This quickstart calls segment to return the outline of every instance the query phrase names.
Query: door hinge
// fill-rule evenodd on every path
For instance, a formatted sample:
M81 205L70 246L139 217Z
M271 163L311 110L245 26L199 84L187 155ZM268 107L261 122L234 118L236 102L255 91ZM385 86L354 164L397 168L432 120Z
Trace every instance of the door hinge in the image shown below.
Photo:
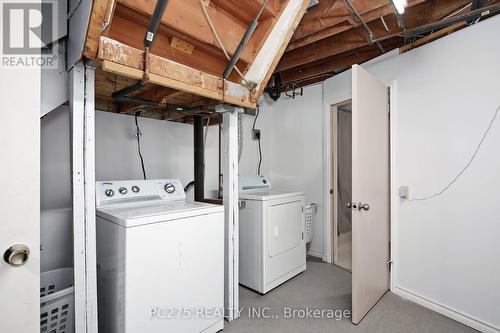
M393 262L392 259L388 258L390 259L387 261L388 268L390 272L392 267Z

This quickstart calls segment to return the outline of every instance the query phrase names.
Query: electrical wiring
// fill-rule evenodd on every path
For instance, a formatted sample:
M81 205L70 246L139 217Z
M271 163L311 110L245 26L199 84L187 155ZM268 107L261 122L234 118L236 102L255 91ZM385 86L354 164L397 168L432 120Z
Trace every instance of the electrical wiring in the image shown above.
M259 134L258 139L258 144L259 158L258 167L257 172L258 170L258 175L261 175L261 166L263 158L261 146L261 139ZM255 130L256 122L260 113L260 108L258 104L257 107L257 112L255 117L254 120L252 128L252 132Z
M208 130L210 125L211 117L210 115L207 120L206 129L205 128L204 139L204 147L206 146Z
M199 3L202 9L203 14L206 20L209 25L211 31L222 50L228 61L231 59L219 36L211 19L207 11L205 4L203 0L199 0ZM243 83L248 87L249 83L245 78L241 71L235 66L234 67L235 70L241 78Z
M142 133L138 124L138 117L140 113L141 112L136 112L134 118L135 118L136 134L137 144L138 148L138 152L140 159L142 170L143 176L145 181L147 178L145 168L144 161L141 150L141 143L140 138L142 135Z
M432 195L420 198L414 198L406 201L426 201L437 197L441 195L451 188L459 179L471 165L475 159L478 153L486 138L497 118L498 114L500 110L500 104L496 110L491 120L490 121L488 126L483 134L481 139L475 150L470 158L465 165L453 179L444 187L438 192Z

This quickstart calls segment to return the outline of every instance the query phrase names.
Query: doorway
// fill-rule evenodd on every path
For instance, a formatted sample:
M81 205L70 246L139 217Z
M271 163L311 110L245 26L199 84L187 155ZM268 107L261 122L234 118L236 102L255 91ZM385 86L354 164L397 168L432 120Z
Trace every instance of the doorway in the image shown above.
M331 144L332 150L332 184L333 194L332 198L333 234L333 247L334 258L333 263L338 266L349 271L352 271L352 209L348 207L352 200L352 101L350 100L332 106L331 111L331 118L332 122L331 126L332 140Z

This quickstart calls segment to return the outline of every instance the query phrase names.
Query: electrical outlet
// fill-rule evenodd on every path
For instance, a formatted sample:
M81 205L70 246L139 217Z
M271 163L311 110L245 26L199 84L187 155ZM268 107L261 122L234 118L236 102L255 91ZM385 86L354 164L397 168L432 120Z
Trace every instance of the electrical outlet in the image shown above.
M409 199L409 187L407 186L401 186L399 189L399 194L400 198L405 199Z
M261 131L258 129L253 129L252 132L252 136L253 140L260 140L261 136Z

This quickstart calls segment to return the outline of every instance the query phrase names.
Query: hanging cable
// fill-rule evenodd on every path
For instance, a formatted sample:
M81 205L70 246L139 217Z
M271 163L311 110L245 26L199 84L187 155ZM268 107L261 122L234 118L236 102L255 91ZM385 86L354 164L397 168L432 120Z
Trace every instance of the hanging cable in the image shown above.
M202 9L203 14L209 26L212 33L217 41L228 61L230 61L231 58L225 48L219 36L207 11L205 4L203 0L199 0L199 3ZM245 78L241 71L235 66L234 67L235 70L241 78L243 83L248 87L249 83Z
M210 125L211 115L209 115L207 121L204 137L204 146L206 146L207 142L206 143L208 131Z
M258 167L257 172L258 170L258 175L261 175L261 166L263 158L262 154L261 143L261 138L259 134L258 136L258 144L259 158ZM252 132L255 130L256 122L260 113L260 109L259 105L257 105L257 109L252 128Z
M500 104L496 110L485 132L484 132L480 141L471 157L466 164L460 171L443 189L436 193L427 197L417 198L406 200L409 201L424 201L432 199L437 197L441 195L449 189L450 189L452 185L456 183L458 180L470 166L473 162L477 155L486 138L492 127L497 117L500 110Z
M144 160L141 151L141 143L140 138L142 135L142 133L138 124L138 116L140 113L140 111L138 111L137 113L136 111L134 118L135 118L136 132L136 136L138 148L138 156L139 154L144 180L148 179L147 178L144 164Z

